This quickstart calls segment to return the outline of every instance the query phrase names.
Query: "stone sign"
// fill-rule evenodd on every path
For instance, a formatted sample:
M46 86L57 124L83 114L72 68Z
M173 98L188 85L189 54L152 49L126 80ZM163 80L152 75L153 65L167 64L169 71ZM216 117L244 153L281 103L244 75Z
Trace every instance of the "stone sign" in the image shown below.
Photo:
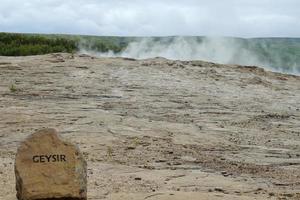
M15 164L16 186L18 200L67 200L87 200L87 186L86 163L78 148L72 144L64 141L60 139L55 129L42 129L29 136L20 146L17 152Z

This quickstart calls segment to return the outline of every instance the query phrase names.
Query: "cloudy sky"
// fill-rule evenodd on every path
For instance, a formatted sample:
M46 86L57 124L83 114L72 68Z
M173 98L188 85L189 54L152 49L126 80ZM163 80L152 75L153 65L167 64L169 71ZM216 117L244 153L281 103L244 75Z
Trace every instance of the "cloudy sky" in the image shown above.
M281 37L285 36L292 37L300 37L300 0L125 0L11 0L0 0L0 32L19 32L42 33L64 33L77 34L100 35L141 36L190 35L230 36L251 37Z

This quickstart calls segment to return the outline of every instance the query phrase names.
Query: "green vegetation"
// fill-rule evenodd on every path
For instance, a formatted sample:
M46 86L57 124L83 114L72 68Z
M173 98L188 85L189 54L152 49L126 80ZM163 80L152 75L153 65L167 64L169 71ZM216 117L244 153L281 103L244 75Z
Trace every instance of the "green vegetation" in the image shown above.
M113 150L111 146L107 146L107 156L110 158L112 158L113 154Z
M0 33L0 56L21 56L36 55L52 53L63 52L72 53L77 52L81 48L94 51L103 52L110 50L114 52L120 52L127 44L121 39L117 40L113 37L101 37L101 38L90 36L81 36L59 35L52 35L30 34L6 33Z
M112 51L115 53L117 53L123 50L123 49L127 47L128 43L134 40L133 38L125 37L119 37L99 36L71 36L73 40L77 41L77 44L78 48L82 48L86 50L89 50L97 52L103 52Z
M75 51L77 47L75 42L71 40L68 40L64 38L48 38L44 36L35 35L15 34L4 33L0 33L0 55L7 56L21 56L34 55L51 53L56 52L71 52Z
M11 84L9 87L10 91L13 93L17 92L18 90L15 84Z

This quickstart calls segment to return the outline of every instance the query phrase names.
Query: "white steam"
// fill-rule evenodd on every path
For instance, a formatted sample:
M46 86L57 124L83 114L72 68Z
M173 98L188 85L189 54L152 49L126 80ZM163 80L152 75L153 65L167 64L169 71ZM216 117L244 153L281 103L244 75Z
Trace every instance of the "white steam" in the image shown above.
M174 60L201 60L225 64L254 65L263 67L273 71L279 71L283 72L283 70L271 68L271 64L261 61L256 54L242 47L242 44L238 42L233 38L220 38L204 37L200 39L196 37L169 37L165 38L143 38L133 42L130 42L126 48L121 53L115 53L111 51L107 52L92 52L88 50L82 49L81 53L91 54L95 56L104 57L123 57L139 59L144 59L158 57L162 57ZM297 74L296 65L293 69L289 69L288 73Z

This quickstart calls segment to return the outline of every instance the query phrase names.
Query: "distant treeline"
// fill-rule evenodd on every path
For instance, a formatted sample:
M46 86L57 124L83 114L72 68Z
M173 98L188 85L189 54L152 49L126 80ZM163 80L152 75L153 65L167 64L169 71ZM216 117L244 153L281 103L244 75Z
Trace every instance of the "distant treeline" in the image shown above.
M35 55L51 53L60 52L71 52L76 51L77 47L75 41L70 40L63 38L48 38L44 36L34 35L17 34L5 33L0 33L0 55L7 56L20 56Z
M22 34L14 33L0 33L0 56L21 56L36 55L61 52L73 53L79 51L80 48L85 48L83 49L101 52L105 52L110 50L114 52L118 52L122 50L126 45L121 42L116 43L112 38L94 39L97 37L79 36L55 35Z

